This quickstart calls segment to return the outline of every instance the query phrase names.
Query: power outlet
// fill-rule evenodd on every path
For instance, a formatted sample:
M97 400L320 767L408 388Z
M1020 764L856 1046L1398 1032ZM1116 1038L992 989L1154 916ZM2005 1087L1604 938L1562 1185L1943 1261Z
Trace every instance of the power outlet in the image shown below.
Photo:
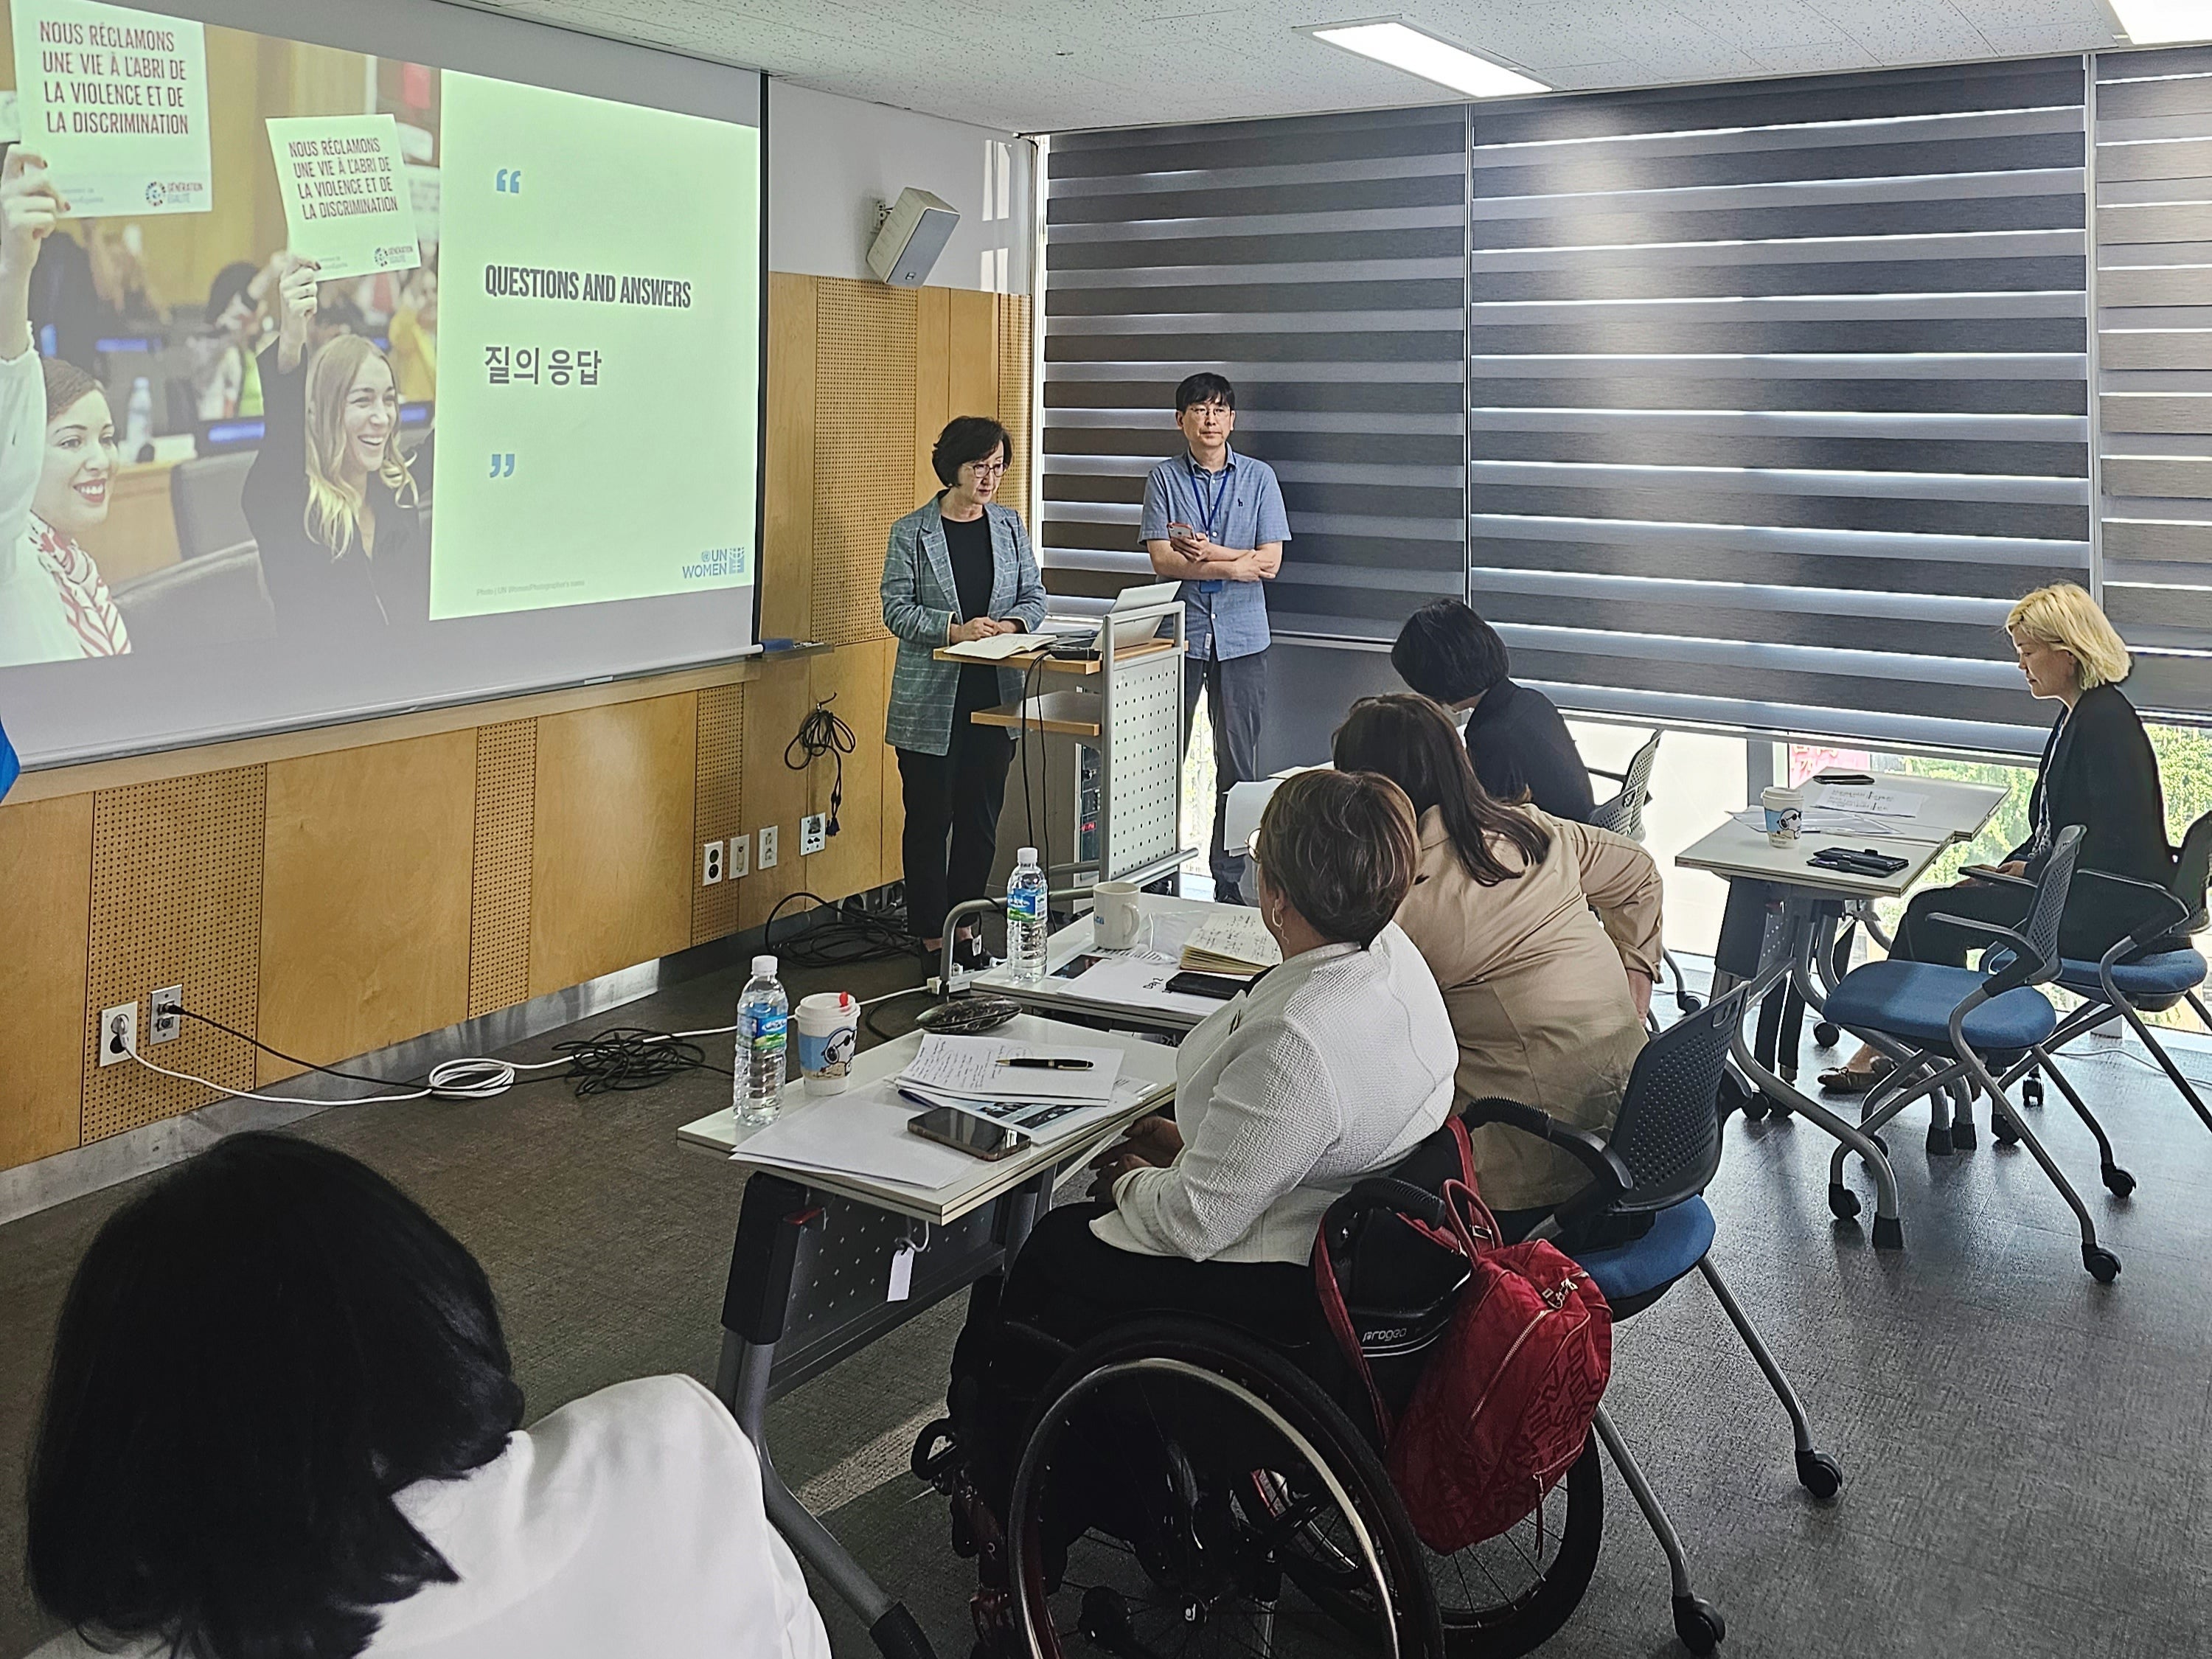
M135 1003L103 1009L100 1017L99 1060L101 1066L121 1063L137 1052L137 1006Z
M718 884L724 879L724 843L719 840L702 843L701 884L705 887Z
M825 848L827 836L827 815L815 814L802 817L800 827L800 852L803 857L817 854Z
M763 871L775 867L778 860L778 826L763 826L758 832L757 867Z
M751 837L742 834L728 838L726 873L732 880L747 876L750 872L750 863Z
M149 1046L173 1042L181 1036L183 988L178 985L155 990L149 994Z

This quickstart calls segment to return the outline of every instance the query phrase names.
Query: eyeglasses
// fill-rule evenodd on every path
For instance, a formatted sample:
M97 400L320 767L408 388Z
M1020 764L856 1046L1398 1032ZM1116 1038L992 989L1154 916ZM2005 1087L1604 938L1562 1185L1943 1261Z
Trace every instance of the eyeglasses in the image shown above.
M995 477L1002 475L1007 471L1008 464L1003 461L992 462L987 461L970 463L977 477Z

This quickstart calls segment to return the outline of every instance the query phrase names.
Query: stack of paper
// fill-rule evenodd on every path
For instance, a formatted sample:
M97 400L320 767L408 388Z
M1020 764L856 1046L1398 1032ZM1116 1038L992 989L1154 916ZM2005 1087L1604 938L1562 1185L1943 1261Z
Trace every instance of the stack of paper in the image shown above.
M1193 930L1182 951L1181 966L1188 971L1250 976L1280 963L1280 950L1255 908L1226 905Z
M1055 636L1019 633L995 635L942 647L946 656L980 661L997 661L1030 652L1045 649L1057 642Z
M1119 1048L1058 1044L1039 1045L994 1037L926 1034L915 1058L900 1079L900 1083L962 1100L1105 1102L1111 1097L1123 1055ZM1049 1066L1024 1062L1053 1061Z

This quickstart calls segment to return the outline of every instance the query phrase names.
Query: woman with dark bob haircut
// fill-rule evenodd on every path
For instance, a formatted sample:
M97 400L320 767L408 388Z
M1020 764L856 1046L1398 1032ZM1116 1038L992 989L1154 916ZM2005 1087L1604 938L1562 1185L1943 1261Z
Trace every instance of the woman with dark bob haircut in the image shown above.
M602 1390L519 1432L524 1407L487 1277L467 1250L392 1183L347 1156L289 1136L234 1135L164 1178L105 1224L79 1267L63 1310L29 1483L27 1576L40 1606L72 1626L35 1659L118 1653L204 1659L339 1659L362 1652L556 1659L625 1652L818 1659L829 1647L794 1560L765 1522L757 1459L726 1409L690 1377L649 1378Z
M1392 1166L1447 1119L1457 1051L1443 1000L1417 950L1392 919L1413 886L1419 853L1413 808L1397 785L1379 777L1314 769L1287 779L1271 797L1252 848L1257 908L1284 960L1196 1026L1177 1051L1175 1118L1149 1117L1095 1160L1094 1205L1054 1210L1034 1229L1008 1274L996 1314L973 1315L953 1358L952 1421L977 1492L1002 1516L1010 1437L1024 1418L1004 1397L998 1333L1011 1318L1074 1345L1119 1322L1160 1311L1193 1314L1286 1341L1310 1334L1317 1310L1309 1261L1323 1211L1364 1176Z
M1010 438L996 419L973 416L956 418L943 429L933 451L933 469L945 489L891 526L881 584L883 622L899 640L889 700L887 739L897 753L904 812L902 857L909 929L932 955L940 949L948 910L983 896L995 857L997 828L1013 744L1005 728L974 725L972 714L1020 700L1023 673L983 663L939 662L933 653L943 647L1036 630L1046 613L1046 596L1030 539L1019 514L995 499L1012 459ZM986 965L979 939L969 930L961 942L961 959L971 968Z

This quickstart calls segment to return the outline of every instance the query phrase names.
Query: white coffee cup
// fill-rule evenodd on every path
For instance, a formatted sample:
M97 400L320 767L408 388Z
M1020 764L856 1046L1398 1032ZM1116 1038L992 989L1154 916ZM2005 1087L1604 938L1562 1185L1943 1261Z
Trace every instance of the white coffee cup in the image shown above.
M1097 943L1103 948L1121 950L1133 948L1137 942L1140 922L1140 888L1133 882L1109 881L1097 883L1092 890Z
M860 1004L847 992L829 992L803 997L793 1013L799 1070L809 1093L830 1094L845 1091L848 1085L850 1066L856 1052Z
M1768 787L1761 791L1760 801L1770 844L1778 848L1788 848L1798 840L1802 830L1803 812L1803 794L1799 789L1782 787Z

